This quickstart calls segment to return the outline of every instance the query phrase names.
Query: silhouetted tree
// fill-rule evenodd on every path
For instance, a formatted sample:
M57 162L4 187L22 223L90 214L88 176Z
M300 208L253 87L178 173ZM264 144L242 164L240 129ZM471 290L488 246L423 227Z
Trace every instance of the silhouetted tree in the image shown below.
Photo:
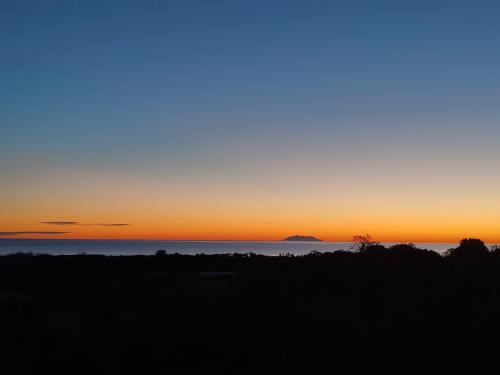
M372 236L368 234L364 234L366 235L357 235L353 236L352 241L353 243L352 248L362 253L366 252L369 248L380 245L379 242L373 241Z
M456 256L473 257L487 255L489 254L489 249L485 245L483 241L479 239L470 238L466 238L461 240L459 245L457 248L449 249L446 253L447 256Z

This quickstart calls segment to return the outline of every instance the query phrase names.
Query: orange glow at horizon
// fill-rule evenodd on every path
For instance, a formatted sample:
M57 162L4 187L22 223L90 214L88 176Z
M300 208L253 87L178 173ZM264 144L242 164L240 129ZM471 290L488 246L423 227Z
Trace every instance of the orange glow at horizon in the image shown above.
M19 222L15 225L2 225L2 231L57 231L70 233L52 234L23 234L11 236L4 236L0 238L50 238L83 239L127 239L160 240L213 240L230 241L237 240L260 241L278 241L290 235L298 234L305 235L312 235L325 241L350 242L353 235L369 233L378 241L385 242L394 242L437 243L441 242L454 243L465 237L471 237L480 238L488 243L500 243L500 238L496 236L498 229L493 226L469 226L464 223L456 222L448 222L446 227L442 222L408 221L393 219L380 220L360 219L358 223L342 220L337 220L333 217L322 222L317 218L309 223L304 219L289 222L285 224L268 222L258 222L256 218L241 218L225 219L219 218L215 220L195 218L191 219L165 220L164 224L160 224L147 220L131 222L129 226L117 227L101 227L74 225L47 225L25 221Z
M46 235L28 234L1 238L147 239L170 240L260 240L277 241L294 234L312 235L326 241L349 242L353 235L369 233L379 242L456 242L466 237L480 238L488 243L500 243L500 224L497 219L500 206L495 184L481 185L480 195L474 183L461 182L460 189L450 190L454 176L435 177L433 185L417 184L418 175L407 175L405 179L384 181L384 175L366 187L360 178L353 176L344 180L333 174L317 178L281 176L260 173L260 179L253 178L219 181L211 176L197 175L174 180L166 176L143 176L117 172L86 170L45 170L43 177L29 175L31 179L1 186L0 232L31 231L58 231L71 233ZM49 225L41 222L60 221L85 223L128 223L128 226Z

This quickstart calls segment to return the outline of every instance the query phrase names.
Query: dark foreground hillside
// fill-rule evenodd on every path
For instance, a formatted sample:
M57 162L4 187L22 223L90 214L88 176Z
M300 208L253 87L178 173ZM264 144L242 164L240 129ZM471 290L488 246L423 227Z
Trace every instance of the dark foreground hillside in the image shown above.
M38 256L20 255L0 257L0 318L2 367L10 374L56 373L77 374L144 373L185 373L189 370L240 373L287 373L292 369L314 374L325 365L329 373L387 373L393 371L426 373L464 369L484 371L499 367L500 345L500 257L494 254L475 257L442 257L430 251L405 254L383 252L372 254L313 254L303 257L227 256L192 256L170 255L119 257L89 256Z

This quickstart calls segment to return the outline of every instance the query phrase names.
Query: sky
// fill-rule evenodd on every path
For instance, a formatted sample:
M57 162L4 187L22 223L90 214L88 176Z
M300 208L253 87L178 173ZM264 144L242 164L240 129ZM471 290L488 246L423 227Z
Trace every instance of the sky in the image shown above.
M278 240L293 234L313 235L328 241L348 241L354 234L369 233L380 241L448 242L474 236L490 242L500 242L500 100L500 4L496 1L384 1L254 1L166 1L88 0L32 1L2 0L0 8L0 237L249 240Z

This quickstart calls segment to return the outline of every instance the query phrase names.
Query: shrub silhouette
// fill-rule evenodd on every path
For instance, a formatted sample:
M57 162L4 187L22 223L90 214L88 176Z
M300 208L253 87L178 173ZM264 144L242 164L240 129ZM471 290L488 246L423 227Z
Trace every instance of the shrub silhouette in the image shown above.
M375 243L365 247L361 252L364 254L386 254L388 251L388 249L384 246L378 243Z
M405 256L406 255L426 255L424 254L434 253L434 252L424 249L417 248L413 243L409 243L407 244L396 244L390 247L389 250L390 253L393 254Z
M459 246L457 248L449 249L446 254L448 256L457 257L474 257L488 255L489 251L482 240L478 239L471 238L461 239Z

